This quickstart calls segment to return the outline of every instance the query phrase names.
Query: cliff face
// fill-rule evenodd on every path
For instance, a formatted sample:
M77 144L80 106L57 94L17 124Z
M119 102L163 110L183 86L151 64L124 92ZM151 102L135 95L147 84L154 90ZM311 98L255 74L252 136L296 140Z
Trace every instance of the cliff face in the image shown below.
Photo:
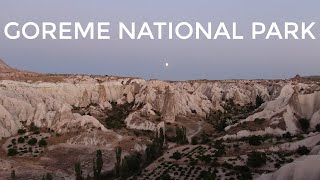
M126 152L135 151L143 151L149 143L155 131L161 128L167 133L169 139L175 135L174 129L180 125L185 126L189 141L202 133L210 135L210 140L223 139L235 140L236 146L241 138L256 135L268 135L281 137L288 132L292 135L298 135L305 134L306 139L289 142L284 136L280 144L274 143L264 144L263 151L292 151L303 145L309 148L317 148L312 156L295 161L285 166L272 174L266 174L260 177L266 179L301 177L300 174L292 174L296 168L315 163L311 158L320 156L316 145L320 138L319 133L312 132L320 122L320 85L319 80L299 78L284 80L236 80L214 81L189 81L173 82L154 80L145 80L137 78L111 77L79 75L52 75L29 73L16 70L0 61L0 139L9 137L6 141L11 142L10 138L15 138L18 130L22 128L28 129L31 124L41 128L41 132L48 132L55 136L51 138L53 143L48 148L47 158L52 159L56 162L56 170L61 170L60 163L65 158L63 154L55 156L55 153L64 153L66 149L83 153L83 157L87 158L88 162L92 162L92 154L98 148L103 148L110 157L106 158L110 163L104 171L110 171L114 164L114 147L121 146ZM303 132L298 121L303 118L310 122L309 134ZM29 173L29 164L20 165L20 172L26 170L25 174ZM221 120L227 121L220 131L215 123ZM246 156L251 146L244 145L242 155ZM72 167L80 156L68 162L68 167ZM262 98L264 102L256 108L257 97ZM64 172L66 179L74 176L68 172ZM302 174L309 173L308 169L297 168L303 170ZM91 171L91 167L86 165L88 172ZM2 148L6 150L8 146L4 144ZM41 175L43 167L39 171ZM315 178L319 177L316 173Z
M45 82L25 82L6 80L0 81L0 137L7 137L16 133L18 129L33 122L38 126L48 128L58 132L67 132L85 126L107 130L100 122L90 115L85 117L72 111L79 107L87 107L96 105L102 109L112 109L111 103L121 104L132 103L136 106L148 104L148 109L151 111L159 112L162 120L169 122L174 122L177 115L186 116L194 114L200 117L204 118L211 112L218 111L224 111L223 107L231 98L234 103L241 105L255 104L256 96L259 95L267 102L262 106L263 110L254 114L245 120L249 121L258 117L262 117L272 121L274 114L281 113L285 121L289 131L293 132L296 130L290 123L294 123L297 116L311 119L311 123L313 127L318 123L319 107L319 86L315 84L307 84L295 83L291 81L226 81L206 82L169 82L153 80L149 81L140 79L122 78L81 76L67 77L64 81L55 83ZM135 117L141 117L130 115L131 119ZM138 127L141 129L145 128L140 126ZM129 121L133 123L136 121ZM149 122L146 123L150 126Z

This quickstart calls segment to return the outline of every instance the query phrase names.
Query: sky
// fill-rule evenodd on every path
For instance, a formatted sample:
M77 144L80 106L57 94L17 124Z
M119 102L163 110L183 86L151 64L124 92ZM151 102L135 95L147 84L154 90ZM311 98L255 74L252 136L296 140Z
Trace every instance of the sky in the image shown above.
M261 21L267 25L273 21L281 24L286 21L303 22L315 22L320 23L320 12L318 8L320 4L318 0L303 1L299 0L271 0L265 1L249 0L243 1L229 0L219 1L205 0L201 1L183 0L170 1L130 0L106 1L90 0L60 0L42 1L32 0L24 1L9 0L1 2L0 10L0 58L13 67L21 69L45 73L66 73L111 75L141 77L147 79L181 80L198 79L273 79L290 78L297 74L306 75L320 75L320 40L250 40L250 38L243 40L209 40L205 39L199 40L150 40L146 39L140 40L93 40L85 39L68 41L64 40L27 40L23 39L15 40L8 40L4 35L3 30L6 24L13 21L23 23L31 21L39 23L43 21L60 22L66 21L86 23L91 22L106 21L115 24L119 22L155 22L155 21L201 23L211 22L215 23L222 22L228 23L237 22L239 30L246 36L250 36L250 29L252 21ZM111 34L115 32L117 28L110 28ZM320 32L318 28L314 32ZM165 67L166 62L169 66Z

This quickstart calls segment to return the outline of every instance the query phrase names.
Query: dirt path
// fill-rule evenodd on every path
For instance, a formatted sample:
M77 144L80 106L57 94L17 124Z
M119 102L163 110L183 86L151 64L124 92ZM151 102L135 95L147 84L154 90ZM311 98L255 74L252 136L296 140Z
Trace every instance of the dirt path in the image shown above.
M197 126L197 130L193 131L187 133L187 138L190 143L192 138L193 137L199 133L203 128L202 129L202 125L204 122L203 121L199 121L197 124L198 128Z

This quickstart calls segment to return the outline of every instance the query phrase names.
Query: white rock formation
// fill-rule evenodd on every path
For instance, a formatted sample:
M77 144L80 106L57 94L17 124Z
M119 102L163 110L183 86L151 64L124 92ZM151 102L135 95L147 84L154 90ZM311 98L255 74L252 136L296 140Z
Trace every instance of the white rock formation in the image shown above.
M8 80L0 80L0 137L7 137L16 133L18 129L33 122L40 127L49 128L57 132L64 132L81 127L94 127L102 130L106 130L96 119L90 116L82 116L72 113L72 109L76 107L87 107L93 105L97 105L102 109L112 109L111 102L121 104L129 103L133 102L137 105L141 104L145 105L141 111L131 113L126 120L128 127L139 129L152 130L156 128L157 124L149 121L139 122L140 126L132 121L140 113L151 113L159 112L163 121L174 122L177 115L187 115L193 113L203 117L212 111L219 110L223 111L223 105L227 99L232 99L236 103L242 105L250 103L254 104L256 96L259 95L269 102L265 103L262 107L263 111L257 113L247 118L245 121L249 121L253 120L257 117L262 117L274 121L276 120L274 115L280 113L286 124L287 130L291 132L297 132L296 122L299 117L310 118L312 128L319 122L320 94L314 90L319 90L319 86L314 84L295 84L290 81L247 81L243 80L233 81L214 81L200 82L196 81L176 82L170 82L154 80L148 81L141 79L110 77L100 77L80 75L76 76L65 77L63 81L54 83L50 82L24 82ZM305 94L303 92L313 90L311 93Z

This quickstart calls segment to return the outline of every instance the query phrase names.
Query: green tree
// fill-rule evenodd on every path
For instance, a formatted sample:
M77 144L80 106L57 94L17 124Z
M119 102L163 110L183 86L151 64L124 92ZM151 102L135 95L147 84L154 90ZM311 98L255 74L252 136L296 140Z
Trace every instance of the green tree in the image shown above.
M309 129L310 125L309 120L305 118L301 118L300 120L299 118L299 123L302 130L305 132Z
M147 145L146 152L146 157L148 162L150 162L156 159L157 155L157 151L158 147L157 148L157 143L153 142L153 143Z
M310 150L305 146L299 146L298 150L297 148L297 153L300 155L305 155L309 154Z
M256 108L260 107L264 102L263 98L258 95L256 97Z
M28 142L29 145L35 145L37 143L37 139L35 138L31 138Z
M93 168L94 170L94 180L100 180L101 172L103 164L102 153L102 151L101 150L97 150L96 153L96 159L95 159Z
M192 137L191 140L191 144L193 145L197 145L198 144L198 140L197 137Z
M176 151L177 152L174 152L172 156L169 158L172 158L176 160L178 160L182 158L182 154L180 152Z
M13 148L9 148L11 149L8 149L8 151L7 155L10 156L14 156L18 154L18 153L17 149Z
M175 140L176 138L176 143L179 144L183 144L188 143L187 137L186 134L186 129L185 127L181 127L180 129L180 127L176 127L176 136Z
M116 147L115 153L116 151L116 156L115 171L116 177L119 177L120 175L121 160L122 148L120 147Z
M227 127L227 123L225 119L219 119L221 120L217 120L214 125L216 130L219 132L223 132L226 127Z
M316 129L319 133L320 131L320 124L317 124L316 127Z
M75 165L75 176L76 180L83 180L82 174L83 172L82 173L81 163L79 162L78 161Z
M260 167L265 164L266 164L266 155L263 153L254 151L248 155L247 165L253 167Z
M47 146L47 141L45 139L41 139L38 144L39 144L39 147L42 147Z
M140 170L142 161L142 155L140 153L136 152L128 156L125 156L122 161L121 166L120 175L122 179L124 179L137 172Z
M161 149L162 148L165 141L165 137L163 128L158 129L160 130L159 135L159 139Z
M35 124L33 121L30 125L30 131L39 131L39 129Z
M22 135L26 133L26 129L20 129L16 132L21 135Z
M249 137L248 138L248 143L251 145L257 146L261 144L263 140L262 136L258 136L254 135Z
M18 140L19 143L24 143L25 141L26 140L22 137L19 137Z

